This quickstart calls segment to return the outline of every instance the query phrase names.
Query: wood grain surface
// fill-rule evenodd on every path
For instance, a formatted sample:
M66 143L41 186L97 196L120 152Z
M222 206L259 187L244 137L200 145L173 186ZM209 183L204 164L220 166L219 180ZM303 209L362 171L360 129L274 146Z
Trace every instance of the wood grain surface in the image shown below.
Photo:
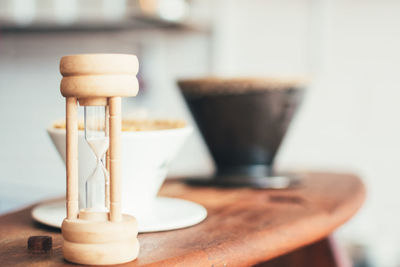
M155 233L139 234L141 249L138 259L122 266L251 266L280 256L324 238L354 215L365 199L365 189L360 179L353 175L347 174L319 173L306 173L298 187L284 190L265 190L241 188L192 187L177 181L167 182L159 193L164 196L177 197L197 202L205 206L209 214L206 220L195 226L179 230ZM59 230L46 227L34 222L30 215L31 207L0 217L0 266L73 266L62 258L62 238ZM51 252L43 254L32 254L27 248L27 239L33 235L50 235L53 239L53 248Z

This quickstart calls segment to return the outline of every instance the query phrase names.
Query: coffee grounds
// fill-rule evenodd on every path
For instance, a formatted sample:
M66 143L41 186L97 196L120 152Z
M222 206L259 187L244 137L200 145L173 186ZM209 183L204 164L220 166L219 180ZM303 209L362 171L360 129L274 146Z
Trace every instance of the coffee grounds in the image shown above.
M140 120L132 119L122 119L122 131L143 131L164 130L171 129L182 128L186 126L186 122L180 120L158 119L144 119ZM64 120L61 120L53 123L53 127L59 129L65 129L66 125ZM83 121L78 121L78 130L84 130L84 125Z
M209 77L207 78L181 80L177 82L182 92L186 96L195 96L214 95L237 94L241 94L251 92L258 92L274 90L282 90L294 88L303 88L307 80L304 78L236 78L223 78Z

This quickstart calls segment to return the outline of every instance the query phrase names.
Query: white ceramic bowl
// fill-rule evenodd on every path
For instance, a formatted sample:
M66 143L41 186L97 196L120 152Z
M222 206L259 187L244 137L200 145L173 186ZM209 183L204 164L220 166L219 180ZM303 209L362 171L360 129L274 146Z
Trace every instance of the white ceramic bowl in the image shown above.
M125 131L121 133L122 155L122 206L123 212L140 217L148 215L151 211L151 207L160 188L167 174L170 163L184 143L187 138L192 132L192 127L186 126L187 127L173 129L135 132L136 131ZM85 180L91 173L95 167L96 162L95 157L85 140L83 131L79 131L79 136L78 140L79 148L79 197L80 207L82 208L85 202ZM57 129L52 127L47 130L56 148L64 161L66 157L65 140L65 129Z

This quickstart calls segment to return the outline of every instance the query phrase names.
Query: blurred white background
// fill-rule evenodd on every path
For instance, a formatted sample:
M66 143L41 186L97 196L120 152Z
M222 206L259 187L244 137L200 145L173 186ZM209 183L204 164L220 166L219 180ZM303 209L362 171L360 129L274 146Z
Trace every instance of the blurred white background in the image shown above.
M337 235L343 244L364 246L371 266L400 266L400 214L400 200L397 195L400 186L399 171L400 126L398 122L400 91L397 79L400 68L400 2L395 0L279 0L257 1L234 0L202 1L191 1L191 21L207 21L206 26L192 29L136 29L120 31L42 32L5 32L0 34L0 119L2 123L0 143L0 212L5 212L39 200L64 194L64 167L45 131L53 120L64 117L64 102L59 92L58 62L62 55L74 53L103 52L136 53L141 63L141 75L144 85L142 94L136 99L125 101L124 106L128 113L136 109L147 109L154 115L191 119L176 86L177 78L213 74L231 76L305 75L312 78L305 101L289 132L279 153L276 164L281 169L315 169L356 172L361 176L368 188L368 198L363 208L353 220L338 231ZM205 175L212 172L213 164L198 132L179 155L171 173L176 176Z

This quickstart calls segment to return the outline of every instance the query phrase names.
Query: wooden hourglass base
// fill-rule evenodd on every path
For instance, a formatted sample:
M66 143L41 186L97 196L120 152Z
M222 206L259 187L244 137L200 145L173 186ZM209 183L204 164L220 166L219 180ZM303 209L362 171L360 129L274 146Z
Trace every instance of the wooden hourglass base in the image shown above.
M121 222L111 222L107 220L107 213L104 213L105 216L95 216L98 218L104 217L106 220L91 221L83 219L65 219L62 224L62 234L64 239L63 248L63 253L66 260L74 263L90 265L104 265L125 263L133 260L137 258L139 251L139 243L137 237L138 231L137 222L134 217L124 214Z

